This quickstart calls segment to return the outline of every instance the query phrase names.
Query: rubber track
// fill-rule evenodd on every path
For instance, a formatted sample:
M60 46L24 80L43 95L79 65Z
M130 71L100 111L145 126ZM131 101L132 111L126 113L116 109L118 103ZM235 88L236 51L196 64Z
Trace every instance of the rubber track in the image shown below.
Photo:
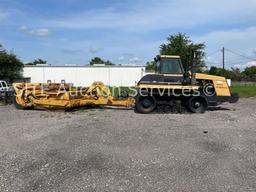
M157 106L154 112L164 114L170 114L168 113L177 114L184 114L188 112L188 110L184 107L180 105L157 105Z

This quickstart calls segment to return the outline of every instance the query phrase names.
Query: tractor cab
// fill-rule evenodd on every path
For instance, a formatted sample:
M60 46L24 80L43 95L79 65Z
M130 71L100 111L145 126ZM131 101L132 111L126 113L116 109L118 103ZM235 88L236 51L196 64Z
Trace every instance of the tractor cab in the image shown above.
M171 75L169 74L176 75L182 75L184 73L182 63L179 56L178 56L160 55L155 58L156 66L156 73L158 74L162 74Z
M183 66L181 60L179 56L165 55L159 55L154 59L156 63L156 65L155 74L149 74L145 76L139 81L138 85L143 84L151 84L174 85L178 85L183 83L184 77L184 71Z

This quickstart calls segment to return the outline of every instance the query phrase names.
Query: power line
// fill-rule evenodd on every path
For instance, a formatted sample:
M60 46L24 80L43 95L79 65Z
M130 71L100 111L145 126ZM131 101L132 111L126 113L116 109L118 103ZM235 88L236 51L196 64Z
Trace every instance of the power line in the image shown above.
M249 57L244 55L231 50L226 48L227 51L239 56L247 59L252 61L256 61L256 59L254 58Z
M231 66L235 64L242 64L240 63L245 62L256 61L256 59L251 57L249 57L247 56L234 51L226 48L222 48L222 50L217 50L209 54L206 55L208 56L213 55L219 52L222 52L222 67L224 72L225 64L225 62L227 66ZM243 58L243 60L242 60L234 61L236 60L230 61L226 61L225 58L225 51L227 51L233 54ZM206 63L211 65L214 64L216 65L218 63L214 63L210 61L206 58ZM219 63L218 65L220 65Z
M206 62L206 64L217 65L220 63L212 62Z
M230 65L230 64L237 64L237 63L242 63L242 62L250 62L251 60L248 61L248 59L238 60L238 61L226 61ZM247 61L246 61L247 60Z
M208 57L211 56L221 51L221 49L220 51L219 49L215 51L205 55Z

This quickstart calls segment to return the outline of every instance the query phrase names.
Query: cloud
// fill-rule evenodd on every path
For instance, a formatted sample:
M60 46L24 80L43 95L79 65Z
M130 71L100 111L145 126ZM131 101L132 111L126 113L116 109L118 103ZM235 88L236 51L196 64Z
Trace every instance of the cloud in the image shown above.
M135 64L140 61L142 60L137 56L136 57L137 53L136 55L132 53L126 53L122 54L123 55L117 57L116 61L122 63L127 63L125 64L130 63Z
M237 64L233 66L236 68L240 68L239 69L243 70L247 67L249 67L256 66L256 61L252 61L245 63L241 64Z
M68 15L63 18L54 18L50 21L46 23L53 27L58 27L79 29L102 28L114 28L138 31L143 31L165 29L171 28L172 29L182 28L184 29L205 24L217 24L225 22L232 24L238 23L242 20L246 19L255 21L256 13L256 0L248 0L245 4L243 1L231 0L222 1L221 7L216 1L194 0L189 1L185 0L174 1L164 0L160 3L157 1L152 1L148 0L145 5L145 1L140 1L135 4L128 5L124 11L118 7L113 6L108 8L80 11L74 14Z
M251 51L255 49L255 44L256 42L254 41L256 38L256 25L255 27L251 27L243 29L242 29L220 30L211 32L201 36L192 38L194 39L198 42L204 42L206 43L208 47L218 47L220 48L224 46L228 46L233 45L235 49L244 49L246 46Z
M132 63L136 63L140 61L141 60L137 57L134 57L128 60Z
M83 52L83 50L81 49L62 49L61 52L67 54L77 54Z
M99 47L92 47L92 45L89 49L90 52L94 54L100 52L104 50L103 48Z
M28 27L23 25L23 26L20 27L19 30L25 32L27 32L28 28Z
M216 65L216 62L212 62L217 60L220 66L222 62L222 55L221 51L222 47L226 47L226 66L229 67L240 66L241 68L247 65L248 62L254 58L253 52L255 51L256 37L256 27L248 27L250 28L241 29L221 30L215 31L199 36L191 37L197 42L205 42L207 49L207 53L215 52L215 54L210 56L211 58L210 60L206 60L206 63ZM239 54L235 54L229 51L230 50ZM241 56L238 55L245 55Z
M4 11L0 9L0 21L1 21L5 20L9 17L10 13Z
M49 36L50 33L48 29L44 28L32 29L30 29L26 26L22 26L19 28L19 32L20 31L24 33L29 35L41 37L45 37Z
M235 64L234 67L234 68L238 68L241 69L243 67L239 64Z
M177 32L186 32L191 38L197 42L206 42L207 52L210 53L224 46L237 52L244 54L251 54L256 47L255 36L256 32L255 28L256 18L256 0L249 0L245 3L240 0L226 0L221 2L221 5L215 1L197 0L181 0L177 1L169 0L162 0L161 2L153 0L132 0L131 3L120 1L103 5L96 3L93 9L89 6L84 6L82 1L79 9L67 11L64 15L59 12L60 10L46 14L37 14L39 10L44 9L39 4L32 7L31 12L29 9L17 6L21 10L24 15L16 16L11 15L12 26L19 26L24 23L28 25L20 27L20 31L27 35L39 37L45 37L51 34L51 29L55 29L56 37L42 38L32 39L28 46L35 52L40 51L31 47L38 47L38 43L51 43L54 45L51 49L42 44L42 47L46 47L49 55L54 58L59 56L60 60L71 59L70 54L78 54L82 50L84 55L81 60L92 57L92 54L99 53L99 56L122 63L137 62L144 63L150 60L158 53L160 44L164 42L167 35ZM208 58L210 64L221 64L221 52ZM227 53L227 64L242 60ZM20 38L11 42L13 47L19 47L24 39ZM30 52L21 51L20 55L31 55ZM79 55L75 55L72 59L77 60ZM131 53L131 55L122 54L127 52ZM249 61L243 60L244 65ZM136 62L136 57L141 60ZM25 37L25 41L29 40Z
M247 67L256 66L256 61L251 61L247 63L246 66Z
M116 59L121 62L124 61L125 57L123 56L121 56Z
M29 34L35 36L41 36L42 37L50 35L49 34L49 30L45 28L40 28L42 29L34 29L29 31Z
M25 15L26 13L17 6L13 6L7 5L8 4L13 2L11 1L6 1L6 4L3 2L2 4L1 0L0 1L0 25L11 26L18 26L21 21L22 20L26 19ZM29 18L29 22L33 20L35 18Z

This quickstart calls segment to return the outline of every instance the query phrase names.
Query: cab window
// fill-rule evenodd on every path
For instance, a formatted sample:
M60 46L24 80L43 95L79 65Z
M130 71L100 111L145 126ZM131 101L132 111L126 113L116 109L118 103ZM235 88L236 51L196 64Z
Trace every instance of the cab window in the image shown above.
M179 59L175 59L171 58L173 59L161 59L161 64L159 66L159 70L157 70L161 73L166 74L179 74L183 73L183 72L180 60Z
M4 82L0 82L0 87L6 88L7 86L8 85Z

